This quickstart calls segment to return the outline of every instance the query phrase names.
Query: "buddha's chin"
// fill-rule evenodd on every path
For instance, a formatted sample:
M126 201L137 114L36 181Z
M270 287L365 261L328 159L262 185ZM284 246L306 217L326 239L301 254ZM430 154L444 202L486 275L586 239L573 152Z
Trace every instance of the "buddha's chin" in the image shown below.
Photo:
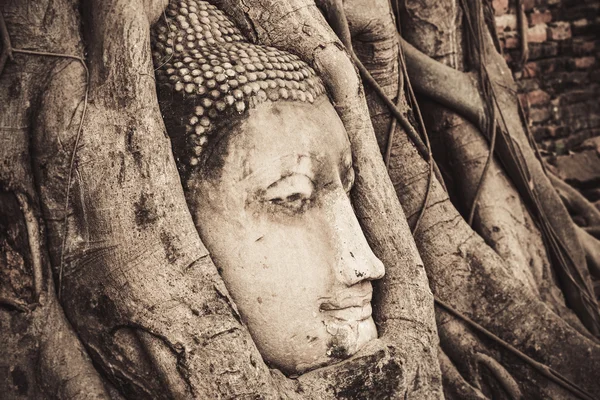
M372 317L363 320L352 322L346 322L339 324L334 322L326 325L329 333L332 333L332 337L328 345L327 355L334 361L338 361L350 357L356 353L366 345L370 341L377 338L377 332L375 324Z
M377 332L375 324L372 317L363 320L350 322L348 321L341 322L329 321L324 323L327 331L327 339L322 338L323 345L320 354L316 355L310 362L299 362L291 372L291 375L299 375L317 368L335 364L351 357L359 351L369 342L377 338Z

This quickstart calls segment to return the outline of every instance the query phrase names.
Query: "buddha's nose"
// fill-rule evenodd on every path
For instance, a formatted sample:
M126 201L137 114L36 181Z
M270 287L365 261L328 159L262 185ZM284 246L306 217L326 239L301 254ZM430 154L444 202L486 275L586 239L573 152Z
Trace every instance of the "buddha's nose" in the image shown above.
M336 221L339 235L340 255L340 261L338 265L338 275L341 282L348 286L351 286L365 280L374 280L382 278L385 273L384 265L375 255L371 249L364 235L357 218L347 197L345 197L345 204L337 204L343 208L343 210L338 210L339 219Z

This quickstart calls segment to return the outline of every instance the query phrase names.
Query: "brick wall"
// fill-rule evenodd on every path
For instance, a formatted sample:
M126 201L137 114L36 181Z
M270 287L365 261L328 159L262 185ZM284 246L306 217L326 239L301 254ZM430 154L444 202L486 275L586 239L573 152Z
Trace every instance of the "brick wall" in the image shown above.
M577 147L587 139L600 136L600 0L520 0L526 13L522 29L526 31L528 54L526 61L522 62L522 42L516 8L518 0L493 0L497 29L505 57L513 71L518 84L521 99L529 119L531 130L541 147L559 154L564 154Z

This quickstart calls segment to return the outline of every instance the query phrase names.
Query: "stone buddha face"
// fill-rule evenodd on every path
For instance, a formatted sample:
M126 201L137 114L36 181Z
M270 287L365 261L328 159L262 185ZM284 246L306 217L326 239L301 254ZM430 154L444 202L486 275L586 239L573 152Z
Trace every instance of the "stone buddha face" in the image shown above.
M314 71L297 57L274 48L260 46L247 42L229 19L213 5L201 0L184 0L170 3L166 13L171 22L160 23L154 28L153 43L159 97L184 184L188 204L197 228L265 361L289 374L298 374L349 357L378 335L371 314L372 280L382 278L384 267L371 251L355 215L348 195L354 179L350 146L345 130Z
M374 255L366 241L352 208L348 194L354 179L349 142L342 124L327 98L323 97L314 104L291 102L263 103L251 110L246 118L232 129L223 140L215 144L212 156L220 159L214 163L207 159L207 168L219 168L218 174L208 170L188 180L187 196L194 205L192 213L199 231L261 353L267 362L289 374L295 374L348 357L378 335L371 314L372 280L381 278L384 273L383 265Z

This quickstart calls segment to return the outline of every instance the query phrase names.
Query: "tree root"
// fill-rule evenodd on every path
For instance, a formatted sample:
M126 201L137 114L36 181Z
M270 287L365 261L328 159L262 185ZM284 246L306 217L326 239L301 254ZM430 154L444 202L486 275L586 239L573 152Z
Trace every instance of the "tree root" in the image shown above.
M444 385L444 393L447 400L490 400L477 388L469 384L462 376L450 359L440 347L438 350L438 359L440 363Z
M31 311L28 306L24 303L18 300L16 300L5 297L0 296L0 307L8 308L9 309L13 309L23 313L27 313Z
M590 272L595 278L600 279L600 241L585 230L581 227L577 226L575 227L577 234L577 236L586 254L586 259L588 268Z
M558 192L566 206L576 214L582 216L585 220L587 226L596 226L600 225L600 211L592 204L578 191L570 185L552 173L548 173L551 182Z
M513 400L520 400L524 398L519 387L515 380L507 370L497 361L493 358L483 353L475 353L474 358L478 363L487 367L494 377Z
M28 236L28 241L33 270L34 293L35 295L34 302L38 302L43 289L43 268L40 229L38 220L33 211L27 196L23 193L16 192L15 195L23 213L25 223Z
M407 69L416 92L420 93L449 108L460 114L480 128L486 126L487 118L483 106L483 101L477 88L477 81L474 75L470 73L465 73L438 62L423 53L406 41L399 34L399 39L405 55Z
M592 228L588 231L585 227L575 226L577 237L586 255L587 266L590 273L599 280L600 278L600 242L593 234L595 231L594 227L600 226L600 211L592 204L579 192L570 185L551 173L548 173L550 180L558 192L566 207L576 215L583 217L587 226Z

